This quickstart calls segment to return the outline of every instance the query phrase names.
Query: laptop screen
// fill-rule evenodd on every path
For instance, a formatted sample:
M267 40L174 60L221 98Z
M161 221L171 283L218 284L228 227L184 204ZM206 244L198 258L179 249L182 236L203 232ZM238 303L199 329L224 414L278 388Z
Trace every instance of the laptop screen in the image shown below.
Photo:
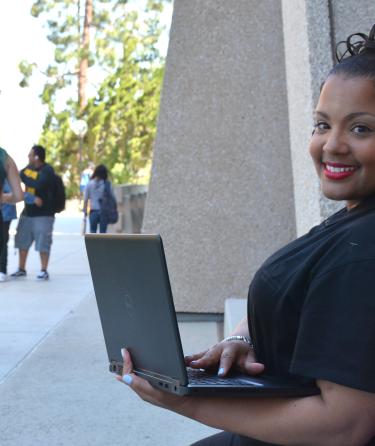
M132 356L135 369L146 370L176 379L185 385L187 380L182 351L162 242L160 236L99 234L86 234L85 239L87 252L109 360L122 361L120 349L124 347L128 348Z

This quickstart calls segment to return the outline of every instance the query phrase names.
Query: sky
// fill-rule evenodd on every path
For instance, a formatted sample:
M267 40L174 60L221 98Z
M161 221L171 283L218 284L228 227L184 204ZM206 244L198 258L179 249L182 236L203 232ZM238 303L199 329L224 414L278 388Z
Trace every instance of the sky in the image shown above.
M13 0L4 3L0 8L0 92L0 146L6 149L16 162L20 169L27 163L27 154L30 148L38 139L44 119L44 110L38 97L42 87L41 81L32 81L32 88L22 88L18 85L22 77L18 69L19 62L23 59L39 63L44 67L53 54L53 49L45 37L45 32L38 21L30 15L32 0Z
M40 101L39 95L43 86L42 76L33 76L30 88L19 88L19 83L22 78L18 68L19 62L23 60L36 63L41 67L45 67L53 57L53 46L46 40L46 33L39 20L30 15L30 11L33 0L12 0L7 2L3 1L0 9L0 146L7 150L16 162L19 169L27 164L27 155L32 145L38 141L44 120L45 111ZM166 13L165 21L168 25L171 13L171 6ZM164 39L164 47L167 47L167 39Z

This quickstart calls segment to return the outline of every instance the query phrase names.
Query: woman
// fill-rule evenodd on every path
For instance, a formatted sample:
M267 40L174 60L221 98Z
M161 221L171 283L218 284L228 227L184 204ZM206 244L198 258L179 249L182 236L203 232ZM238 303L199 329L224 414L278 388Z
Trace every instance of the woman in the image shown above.
M258 398L201 398L181 397L161 392L133 373L130 353L124 350L124 375L117 378L130 386L142 399L209 425L227 431L195 444L201 446L270 444L277 445L346 446L375 445L375 294L373 282L375 267L375 25L368 37L360 33L361 42L352 44L353 35L347 41L349 55L332 69L322 87L315 113L314 129L309 149L325 196L334 200L346 200L346 207L300 238L290 243L267 259L256 274L250 286L248 322L245 318L232 334L241 336L242 340L225 340L206 351L186 358L186 365L195 368L217 368L219 375L226 375L231 367L244 370L251 374L260 374L263 370L280 374L301 375L315 380L321 391L321 395L301 398ZM247 337L252 339L254 347L249 344Z
M15 204L11 203L3 203L1 208L1 212L3 219L3 245L0 251L0 282L4 282L7 277L7 271L8 249L9 233L11 222L12 220L17 218L17 212ZM6 193L11 191L9 184L6 179L3 186L3 191Z
M0 196L1 198L0 203L15 203L23 200L23 192L21 187L20 178L17 167L14 161L7 153L3 148L0 148ZM3 194L3 187L5 179L7 179L10 186L11 191Z
M109 181L107 180L108 176L107 168L103 165L98 165L95 169L85 189L83 212L86 219L87 214L88 204L90 200L90 211L89 215L90 231L92 233L96 233L99 225L99 233L106 233L108 224L107 218L101 210L101 201L103 198L106 188L109 188L109 192L113 195L112 187Z
M17 167L14 161L3 148L0 148L0 208L2 203L15 203L23 200L23 192L21 188L20 178ZM4 252L6 249L6 239L2 212L0 212L0 258L3 258ZM5 193L3 190L5 180L7 180L10 187ZM5 281L5 276L1 269L0 276L0 281Z

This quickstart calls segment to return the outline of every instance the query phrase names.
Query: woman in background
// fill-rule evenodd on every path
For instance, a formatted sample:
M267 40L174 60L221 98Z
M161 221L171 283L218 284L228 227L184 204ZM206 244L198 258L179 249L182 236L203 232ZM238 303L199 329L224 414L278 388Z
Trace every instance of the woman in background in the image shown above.
M88 207L90 211L89 213L90 233L96 233L99 225L99 233L106 233L108 224L107 217L101 210L101 202L105 193L106 187L113 196L112 184L108 180L108 171L105 165L100 164L96 167L92 175L90 180L85 189L83 211L86 219Z

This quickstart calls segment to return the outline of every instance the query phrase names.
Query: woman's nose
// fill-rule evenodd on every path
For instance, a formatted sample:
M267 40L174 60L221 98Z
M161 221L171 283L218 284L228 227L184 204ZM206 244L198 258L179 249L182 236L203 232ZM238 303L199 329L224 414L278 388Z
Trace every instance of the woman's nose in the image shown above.
M330 131L327 135L327 139L324 144L323 147L323 151L329 153L346 154L348 151L348 145L343 134L334 131Z

